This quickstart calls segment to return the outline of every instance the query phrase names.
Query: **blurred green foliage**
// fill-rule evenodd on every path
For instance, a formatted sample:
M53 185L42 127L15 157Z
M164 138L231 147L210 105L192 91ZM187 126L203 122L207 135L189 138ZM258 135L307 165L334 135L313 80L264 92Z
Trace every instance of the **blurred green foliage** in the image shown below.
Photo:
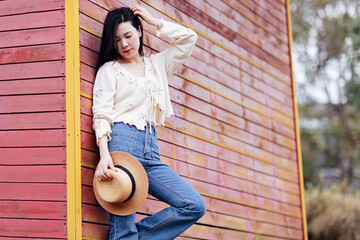
M360 51L360 0L293 0L290 5L292 12L292 24L294 44L294 50L298 57L298 61L303 67L304 82L297 84L298 91L301 138L305 183L315 183L319 182L319 168L337 168L341 170L341 177L353 182L355 174L354 169L360 165ZM316 95L320 92L326 99L320 101ZM310 126L309 122L318 123Z
M330 187L325 188L318 186L309 185L305 193L308 231L309 240L353 240L360 239L360 191L352 189L348 187L346 181L339 185L333 185Z

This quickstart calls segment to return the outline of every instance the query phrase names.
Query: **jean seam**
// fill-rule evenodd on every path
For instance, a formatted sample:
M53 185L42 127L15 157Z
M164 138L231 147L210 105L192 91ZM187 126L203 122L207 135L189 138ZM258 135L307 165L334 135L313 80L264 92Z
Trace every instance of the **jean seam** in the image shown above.
M155 151L153 146L157 144L156 142L156 138L151 138L151 149L150 147L151 151L151 158L154 160L158 161L160 160L154 157L155 152L159 153L157 152L159 152L158 149L159 149L157 146L157 151Z
M158 183L166 188L170 190L182 198L186 203L186 207L185 211L182 212L176 215L170 219L164 222L150 230L146 233L140 236L139 235L139 239L143 238L154 231L160 227L165 226L163 225L167 224L174 219L190 210L190 205L186 198L184 197L179 193L170 187L169 187L161 182L156 178L149 174L148 173L148 177L151 178Z

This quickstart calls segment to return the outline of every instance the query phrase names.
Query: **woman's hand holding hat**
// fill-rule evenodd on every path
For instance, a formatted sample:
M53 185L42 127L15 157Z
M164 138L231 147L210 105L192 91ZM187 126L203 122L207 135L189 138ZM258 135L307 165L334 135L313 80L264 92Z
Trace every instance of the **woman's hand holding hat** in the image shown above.
M108 181L112 180L112 176L109 172L108 169L110 169L116 172L117 170L114 166L111 156L110 155L101 156L100 160L98 164L95 172L95 176L101 181L104 180L108 180Z

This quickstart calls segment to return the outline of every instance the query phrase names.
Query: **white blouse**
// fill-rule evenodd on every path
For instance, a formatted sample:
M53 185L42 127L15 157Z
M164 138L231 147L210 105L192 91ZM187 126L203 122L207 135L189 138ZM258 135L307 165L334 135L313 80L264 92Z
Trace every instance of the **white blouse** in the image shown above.
M167 77L171 75L179 66L185 62L190 55L197 39L196 33L190 29L178 24L166 21L161 18L162 28L156 31L157 35L174 39L170 47L164 51L144 58L145 66L145 77L135 77L128 71L116 60L108 62L99 68L96 77L93 90L93 128L95 132L97 145L100 138L107 134L108 141L110 140L111 126L116 122L122 122L135 126L138 130L145 130L146 122L150 122L157 126L164 125L165 118L171 116L173 112L170 100Z

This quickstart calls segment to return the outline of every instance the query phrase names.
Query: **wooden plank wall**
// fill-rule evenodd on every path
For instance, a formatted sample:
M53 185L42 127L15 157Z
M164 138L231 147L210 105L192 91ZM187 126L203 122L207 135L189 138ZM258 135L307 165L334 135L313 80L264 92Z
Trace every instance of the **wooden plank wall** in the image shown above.
M20 238L47 239L66 239L67 232L66 223L66 164L65 93L65 59L64 0L17 0L15 1L0 1L0 172L0 239Z
M153 0L142 2L154 16L182 23L193 28L200 35L192 56L178 72L169 79L170 89L175 116L168 120L165 127L159 129L159 135L161 158L198 190L206 200L207 212L199 222L184 233L180 239L303 239L301 207L295 133L294 113L287 20L286 4L285 0L262 0L258 1L238 0L185 1L167 0ZM125 0L80 0L81 120L82 160L82 211L83 225L82 234L85 239L95 238L106 239L108 228L108 214L97 204L92 191L92 181L93 173L99 157L92 127L92 89L94 78L94 72L102 29L102 24L109 9L124 6L131 6L137 1ZM166 40L157 38L153 31L146 27L145 42L148 55L165 49L169 46ZM136 215L140 219L154 213L166 205L149 196L145 204Z

